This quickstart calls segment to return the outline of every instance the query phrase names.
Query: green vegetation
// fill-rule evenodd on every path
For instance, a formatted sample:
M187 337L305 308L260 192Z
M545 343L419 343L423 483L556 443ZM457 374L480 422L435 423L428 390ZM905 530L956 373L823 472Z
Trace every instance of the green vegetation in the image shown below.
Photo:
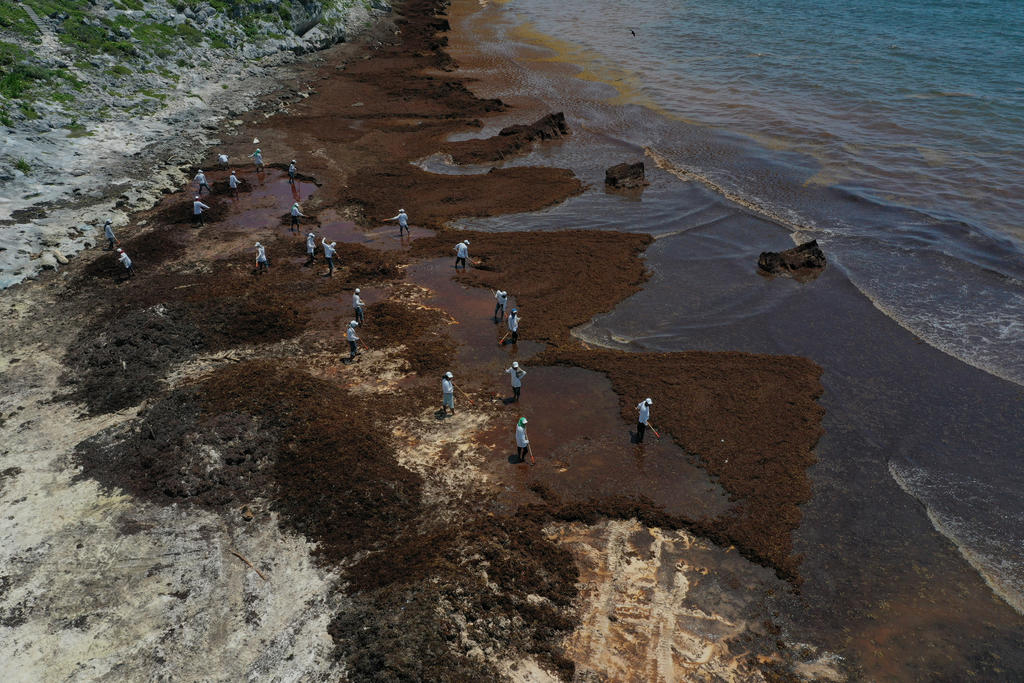
M34 120L40 118L39 114L32 105L26 102L19 102L18 106L20 110L25 117L30 120Z
M4 108L0 108L0 124L9 127L13 127L13 121L10 117L8 111Z
M134 71L132 69L121 64L117 64L105 72L108 74L114 76L125 76L130 74Z
M113 0L115 7L124 10L142 10L144 7L141 0Z
M94 132L90 131L83 125L77 122L77 119L73 119L67 127L69 132L67 137L73 138L93 136Z
M14 167L25 175L29 175L31 171L31 166L24 158L20 158L15 162Z
M0 29L8 30L18 35L35 41L39 34L38 28L31 19L27 12L16 3L10 2L6 2L0 5Z
M151 89L143 88L139 88L138 91L141 94L147 97L161 101L161 102L165 100L168 94L158 92Z

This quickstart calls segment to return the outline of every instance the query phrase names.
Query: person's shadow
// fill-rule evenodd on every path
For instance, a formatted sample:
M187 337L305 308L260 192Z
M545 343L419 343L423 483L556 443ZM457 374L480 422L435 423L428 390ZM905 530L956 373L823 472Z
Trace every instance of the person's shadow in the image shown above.
M525 464L527 461L526 457L521 457L517 454L512 454L508 456L507 460L509 464Z

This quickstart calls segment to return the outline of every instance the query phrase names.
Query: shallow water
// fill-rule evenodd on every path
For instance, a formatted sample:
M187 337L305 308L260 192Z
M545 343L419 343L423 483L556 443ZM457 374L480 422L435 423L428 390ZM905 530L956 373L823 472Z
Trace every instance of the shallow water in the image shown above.
M539 108L524 98L521 121L547 110L564 110L574 135L509 163L566 165L591 185L587 192L547 211L464 222L477 229L508 230L582 228L651 232L658 240L645 253L654 276L640 293L578 331L588 341L638 350L736 350L804 355L824 366L825 435L817 448L820 462L812 471L816 491L795 540L805 554L803 596L784 606L796 632L876 657L871 669L876 676L943 676L975 666L987 671L1024 671L1019 642L1024 630L1024 502L1019 495L1024 479L1019 462L1024 425L1024 279L1019 242L1001 227L951 219L953 208L899 206L837 183L808 182L827 165L803 150L719 128L692 125L634 89L608 86L593 51L564 49L567 37L587 36L587 10L537 25L561 38L556 42L521 24L541 3L524 0L485 7L456 22L457 36L483 47L483 56L454 44L456 58L472 73L497 77L480 85L480 93L513 101L530 96L544 103ZM813 236L819 240L831 263L821 278L806 284L758 276L755 262L760 251L782 249ZM645 158L651 184L639 197L604 192L603 169L617 162ZM432 170L445 171L444 159L425 160ZM563 5L552 5L543 16L570 11ZM878 619L894 625L890 631L878 630Z

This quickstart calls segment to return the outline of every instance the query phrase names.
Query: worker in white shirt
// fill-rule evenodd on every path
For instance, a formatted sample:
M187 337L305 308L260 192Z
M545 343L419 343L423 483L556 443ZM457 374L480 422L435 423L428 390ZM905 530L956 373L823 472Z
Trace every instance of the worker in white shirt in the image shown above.
M352 320L349 324L346 335L350 351L350 361L354 360L356 356L359 353L357 345L359 338L355 333L355 329L358 325L358 321Z
M198 186L198 193L200 196L203 189L204 188L212 194L212 190L209 185L206 177L202 169L200 169L194 178L194 180Z
M402 235L404 230L407 234L409 233L408 222L408 217L403 207L396 216L384 220L389 221L397 220L400 230L400 238Z
M357 322L361 325L364 321L364 303L360 296L360 288L355 288L353 296L353 304Z
M294 202L292 206L290 211L291 217L291 229L297 232L299 223L299 217L306 217L306 215L302 213L298 202Z
M205 226L203 215L203 211L212 208L200 201L199 195L194 196L193 209L193 226L197 220L200 226Z
M333 260L336 250L336 242L327 243L324 237L321 243L323 247L325 259L329 267L329 271L328 276L333 276L334 265Z
M495 291L496 305L493 318L496 324L504 319L508 296L507 292L499 289Z
M466 260L468 257L468 252L469 240L464 240L452 248L456 251L455 267L457 270L461 262L462 269L466 270Z
M528 373L520 367L518 362L513 362L511 367L505 370L505 373L509 374L511 378L511 384L513 391L513 402L519 402L523 376Z
M293 159L288 167L289 183L294 185L296 177L296 173L297 169L296 164L296 160Z
M256 264L257 262L257 272L269 271L269 268L264 246L258 241L255 245L257 252Z
M312 232L308 232L306 240L306 247L308 258L308 264L313 264L315 261L315 234Z
M529 451L530 447L529 439L526 431L528 422L527 418L521 416L517 423L515 434L517 449L517 456L521 462L525 462L526 456Z
M257 148L253 154L249 155L254 161L256 168L257 172L260 172L264 170L264 164L261 149Z
M442 414L447 415L450 408L451 414L455 415L454 404L454 391L453 374L449 371L443 376L441 385L442 389Z
M228 155L222 153L218 154L218 160L220 165L222 169L226 170L228 167Z
M108 241L108 250L114 250L114 245L117 240L112 228L112 224L111 220L107 219L104 225L104 231L105 237Z
M508 343L517 344L519 333L518 333L520 318L517 309L513 308L507 320L507 324L509 333Z
M238 189L240 182L236 175L235 171L232 171L228 179L229 187L234 197L238 197Z
M642 443L646 429L648 425L650 414L650 408L653 402L651 398L646 398L637 405L638 414L637 429L637 443Z
M135 273L132 261L126 253L120 248L117 249L118 256L118 260L124 267L130 279Z

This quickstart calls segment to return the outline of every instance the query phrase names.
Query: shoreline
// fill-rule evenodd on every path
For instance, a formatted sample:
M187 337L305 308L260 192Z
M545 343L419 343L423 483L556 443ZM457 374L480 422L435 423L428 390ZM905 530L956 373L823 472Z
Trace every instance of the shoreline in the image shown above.
M347 68L325 81L335 64L322 65L318 92L295 106L289 117L245 116L258 130L269 161L294 156L317 187L303 181L294 188L318 233L344 236L342 280L318 277L302 265L300 240L287 232L280 217L292 191L274 167L235 203L215 194L210 226L197 232L187 228L185 189L134 219L146 229L122 237L140 275L120 283L108 254L89 254L71 264L65 274L11 288L5 347L57 315L65 319L61 331L6 367L11 399L21 405L31 396L67 396L69 379L86 411L69 430L35 412L20 414L12 402L5 433L36 423L43 433L20 437L0 500L12 511L51 466L64 483L50 486L51 496L79 499L106 531L89 533L90 548L120 556L113 547L129 527L133 542L160 547L206 518L215 548L234 546L271 580L263 583L229 552L137 574L102 571L89 592L148 595L167 583L179 586L181 610L153 609L106 645L123 653L110 663L146 676L196 657L186 643L203 636L205 625L181 622L201 601L221 601L230 609L242 596L223 593L241 580L254 607L219 615L217 628L243 633L236 643L259 637L258 623L271 622L307 640L310 671L336 670L451 671L570 674L576 665L563 654L562 637L574 629L576 564L550 537L563 519L586 537L604 509L557 482L586 463L606 462L620 471L590 471L611 485L624 473L665 466L690 468L694 495L711 482L668 444L649 446L647 464L613 465L629 439L612 403L579 412L580 419L609 423L608 441L596 446L566 433L567 451L540 465L545 482L531 483L528 465L505 462L504 447L493 442L513 413L488 395L488 367L508 353L488 343L489 356L457 361L481 407L462 412L465 425L451 425L433 415L434 378L471 344L451 342L444 320L457 320L459 332L481 324L461 310L442 311L419 303L428 290L404 274L408 254L366 246L366 228L402 203L429 224L439 225L448 217L547 207L580 189L572 174L556 168L524 167L461 178L430 176L405 161L449 130L474 127L472 112L487 113L497 105L472 97L447 76L411 78L410 59L446 67L435 32L448 23L432 16L432 3L409 2L394 23L404 32L405 46L379 45L372 60L343 60ZM53 643L34 631L55 617L52 607L31 607L31 596L65 590L24 558L28 548L13 542L0 566L19 560L23 568L3 607L18 651L45 652ZM694 664L752 675L763 668L796 666L796 657L739 615L762 609L745 598L720 617L747 652L775 653L760 663L751 655L733 662L729 647ZM374 348L356 364L344 364L336 333L355 283L388 298L370 304L365 335ZM602 235L604 258L612 254L630 267L611 271L610 292L631 291L639 265L629 235ZM149 670L130 651L170 626L188 635ZM399 605L414 595L434 595L455 612L442 618L420 597L406 616L402 641L388 646L387 628ZM301 617L277 605L276 577L297 572L291 586L318 604ZM650 522L677 525L641 497L612 500L614 516L643 516ZM539 425L544 430L543 402L557 399L563 370L537 365ZM732 569L759 593L783 586L771 573L744 561ZM242 265L256 235L267 245L273 269L260 279ZM578 236L540 236L532 249L552 247L593 260ZM683 532L665 529L659 543L681 543L680 552L722 553ZM363 102L347 130L323 125L344 100ZM47 531L49 547L68 553L81 521ZM613 302L566 301L583 321ZM91 640L116 614L82 620L81 637ZM630 638L654 638L658 625L642 619L629 625ZM454 208L428 212L431 185L436 196L459 196ZM398 557L413 573L381 573L376 563ZM236 158L248 147L252 127L224 146ZM42 471L27 465L39 461L40 437L56 444ZM370 99L371 89L391 87L383 74L400 78L400 91ZM40 522L23 508L10 528L32 529ZM680 574L694 572L689 561L672 568L656 561L650 571ZM296 532L316 542L314 558L302 559ZM599 376L575 369L583 399ZM266 672L283 669L291 644L278 649ZM311 643L326 618L334 647ZM417 123L409 121L410 87L419 88ZM467 300L490 307L488 292L465 289ZM54 673L68 661L54 657L32 665ZM306 139L336 146L328 153L300 149ZM435 653L424 661L400 660L409 649ZM364 414L375 415L365 431L337 430L360 422ZM240 541L255 524L265 531L258 543ZM643 668L652 651L621 655ZM670 630L683 639L703 637L681 624ZM455 121L442 109L439 91L460 114ZM477 253L499 267L502 261L479 244ZM435 640L444 633L457 635L458 648ZM46 382L32 384L44 363L51 368ZM715 579L702 591L733 592ZM375 171L382 149L396 156ZM522 631L507 643L509 619ZM117 489L135 494L100 502ZM221 667L200 657L190 667ZM375 633L373 646L363 641L367 626ZM557 289L567 273L550 272ZM314 108L320 99L330 103L322 115ZM551 295L538 290L536 307Z
M50 493L79 501L68 522L47 522L48 552L76 557L92 577L90 593L141 595L150 607L131 633L114 632L104 644L121 654L106 661L139 676L195 670L235 676L278 673L423 678L458 675L540 680L577 673L732 676L745 681L774 676L842 679L859 666L793 636L776 618L772 596L797 596L770 571L687 531L697 513L712 519L731 509L723 477L711 480L703 470L717 457L708 444L683 441L704 463L668 439L631 449L627 439L632 398L613 394L625 371L631 395L678 373L678 366L639 371L636 354L592 353L569 334L575 324L612 311L649 284L639 255L647 236L605 232L505 234L442 229L451 218L545 209L579 193L582 183L572 171L550 166L515 166L479 176L435 176L409 164L456 131L489 130L496 111L518 123L516 109L472 95L445 53L447 20L433 13L435 3L412 1L395 18L400 34L347 56L334 51L308 73L317 90L279 118L249 113L243 130L225 143L234 158L245 156L257 132L271 162L297 157L303 177L293 189L273 163L252 186L237 202L216 194L210 226L187 228L188 187L138 217L146 229L125 239L141 275L121 284L109 256L89 254L69 266L70 278L47 278L11 289L5 349L27 347L3 367L10 383L2 433L11 437L18 465L3 470L0 504L16 513L21 536L40 523L17 507L48 477ZM685 389L705 391L701 413L670 407L681 386L666 382L654 413L702 420L669 428L697 439L726 417L747 422L738 439L760 451L765 423L810 420L780 454L794 459L798 493L821 422L816 367L804 359L735 354L658 354L695 370ZM38 596L66 591L41 569L53 556L13 540L0 567L20 567L0 603L20 665L27 650L57 646L38 628L83 619L65 638L85 642L131 613L94 613L75 601L58 606ZM514 357L530 368L523 399L540 452L535 467L512 461L509 426L520 412L501 399L509 391L502 369ZM286 206L297 198L312 218L299 227L338 240L340 266L333 279L304 264L303 240L287 230ZM524 311L524 338L517 355L493 343L502 333L489 319L494 299L481 285L507 285ZM362 286L369 304L363 335L370 348L356 363L345 363L344 327L354 286ZM452 368L475 406L458 397L456 419L437 418L437 378ZM483 267L452 278L449 243L471 233L471 253ZM199 656L191 647L225 631L234 634L226 662ZM407 245L380 224L402 205L410 211L414 239ZM785 388L770 362L791 364L801 378L787 386L800 410L787 409L779 399ZM155 666L129 644L172 633ZM267 244L272 270L262 277L251 274L253 240ZM575 289L589 266L602 268L601 294ZM137 545L148 547L146 574L124 570ZM620 374L583 369L603 354L617 356ZM754 558L785 571L794 548ZM68 381L84 392L52 414L46 407L54 395L67 401ZM774 539L790 536L799 523L786 513ZM213 617L189 620L210 602L226 606ZM98 571L82 555L92 552L114 558ZM274 633L269 656L252 660L262 640ZM230 553L234 548L270 579L264 581ZM750 364L731 376L722 359ZM170 564L160 561L161 547L178 553ZM104 666L71 647L68 656ZM555 267L536 267L555 253ZM573 367L549 365L563 356Z
M962 556L963 526L960 538L950 539L932 526L918 499L906 496L890 477L886 461L949 471L947 485L979 504L999 509L998 501L967 485L975 467L987 475L1010 472L1020 388L932 348L882 313L834 267L810 288L785 282L750 285L750 269L759 249L787 249L791 236L714 204L672 228L662 217L673 209L686 218L689 209L712 204L692 184L667 183L654 171L642 205L597 211L604 198L593 191L536 217L516 216L504 221L484 221L487 230L536 230L546 223L609 226L627 216L657 240L646 256L662 275L651 280L643 291L587 326L581 338L629 350L672 351L691 348L809 356L825 368L825 436L816 449L820 462L811 469L815 495L804 507L804 521L795 536L812 579L802 586L803 600L777 603L787 616L789 634L823 639L828 648L874 664L879 677L909 677L926 670L937 676L987 657L992 639L1004 643L1020 632L1020 617L999 599ZM508 81L525 83L537 59L550 79L534 88L574 99L600 100L585 83L577 88L567 64L547 64L527 47L521 62L508 69ZM563 151L534 155L596 177L596 163L573 141ZM916 644L927 642L937 653L934 659L912 665ZM1012 647L996 648L1010 668L1023 666ZM598 131L586 141L605 153L622 147L603 142ZM877 619L899 622L902 628L887 632ZM943 512L963 520L964 510L946 505ZM474 39L488 35L489 26L477 22ZM884 589L871 579L885 575L890 585ZM485 94L502 97L505 89L488 88ZM999 521L985 513L979 525ZM930 599L912 599L913 594L944 596ZM907 566L921 567L924 575L908 572ZM479 71L488 72L487 56ZM999 554L984 561L999 563ZM948 606L936 611L935 601Z

